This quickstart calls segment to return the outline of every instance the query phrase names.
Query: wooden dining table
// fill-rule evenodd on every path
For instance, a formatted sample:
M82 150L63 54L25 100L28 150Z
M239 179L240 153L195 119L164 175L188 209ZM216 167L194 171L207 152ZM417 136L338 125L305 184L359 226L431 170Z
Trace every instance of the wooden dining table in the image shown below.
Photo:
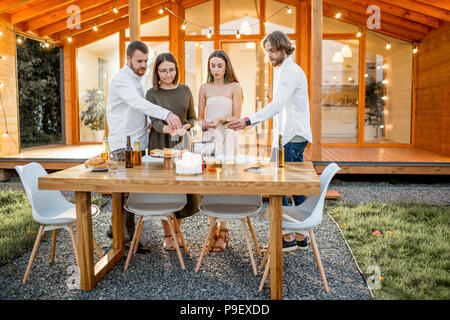
M118 172L111 174L107 172L90 172L82 165L76 166L40 177L38 181L39 190L48 190L75 191L75 196L77 233L80 279L80 290L92 290L101 279L125 256L124 233L122 222L124 199L124 193L178 193L201 194L235 194L268 195L270 200L270 287L271 299L283 299L282 244L282 195L291 194L318 195L320 191L320 180L311 162L307 161L302 163L286 163L285 167L279 168L273 162L261 167L263 172L249 172L244 170L256 165L249 163L242 163L224 168L221 173L205 173L194 176L180 176L175 174L175 169L159 163L150 162L131 168L119 167ZM112 211L113 245L111 250L95 264L93 246L93 234L91 210L91 192L112 193Z

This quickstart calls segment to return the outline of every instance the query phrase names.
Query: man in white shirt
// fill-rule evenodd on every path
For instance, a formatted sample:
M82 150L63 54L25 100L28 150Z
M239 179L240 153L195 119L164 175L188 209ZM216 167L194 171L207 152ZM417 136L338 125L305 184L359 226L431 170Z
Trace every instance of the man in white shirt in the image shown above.
M139 141L142 150L147 149L148 137L149 116L164 120L166 120L169 126L173 131L182 127L179 117L167 110L146 100L143 88L141 82L143 76L147 70L148 56L149 51L147 45L141 41L137 40L130 43L127 48L126 55L126 65L115 74L110 84L107 105L107 116L109 133L108 138L111 151L120 160L124 160L124 152L128 135L130 137L132 147L135 141ZM131 239L135 229L134 214L127 212L123 215L127 222L123 221L126 228L128 236L128 240ZM145 252L144 247L139 243L138 252ZM112 226L107 234L112 237Z
M278 67L277 74L274 82L273 99L269 104L259 111L245 118L239 119L230 123L228 127L235 130L243 129L247 126L254 125L273 117L273 137L272 146L278 146L278 135L282 135L282 141L285 152L285 162L303 162L303 153L308 141L312 143L312 135L310 125L310 116L308 92L308 85L305 73L289 56L293 54L294 50L288 37L280 31L275 31L266 36L262 43L267 53L269 59L273 67ZM303 250L307 248L307 239L305 235L296 233L295 236L291 234L283 236L283 251L288 251L296 249L301 249ZM293 199L296 206L301 204L307 198L303 195L294 195ZM289 206L286 196L283 196L283 206Z

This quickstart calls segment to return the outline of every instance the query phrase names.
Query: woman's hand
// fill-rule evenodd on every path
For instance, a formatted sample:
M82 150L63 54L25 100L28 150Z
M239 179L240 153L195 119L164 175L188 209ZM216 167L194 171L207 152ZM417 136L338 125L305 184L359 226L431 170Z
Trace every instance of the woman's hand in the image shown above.
M183 129L187 130L191 129L191 125L188 123L187 123L183 125Z
M164 125L162 129L163 133L168 134L172 134L172 133L174 130L168 125Z

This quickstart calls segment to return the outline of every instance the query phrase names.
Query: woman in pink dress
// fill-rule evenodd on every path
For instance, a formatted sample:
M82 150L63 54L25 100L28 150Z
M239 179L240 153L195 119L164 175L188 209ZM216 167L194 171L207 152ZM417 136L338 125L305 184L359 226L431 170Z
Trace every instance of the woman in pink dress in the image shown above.
M243 98L242 88L238 81L230 60L226 52L222 50L216 50L208 57L208 69L207 82L201 86L199 92L198 119L203 130L203 140L209 140L213 137L216 144L216 148L215 152L220 155L225 153L225 123L241 118L241 109ZM217 224L215 239L214 243L210 243L214 252L218 252L226 250L228 242L230 238L228 232L228 224L226 220Z

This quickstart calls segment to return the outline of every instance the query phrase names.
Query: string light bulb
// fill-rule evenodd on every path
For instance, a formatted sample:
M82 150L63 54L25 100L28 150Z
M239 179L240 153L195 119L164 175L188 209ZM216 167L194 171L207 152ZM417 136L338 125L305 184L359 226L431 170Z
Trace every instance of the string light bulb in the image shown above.
M4 35L3 34L2 30L1 32L0 30L0 36Z
M44 43L44 47L47 48L50 46L48 42L46 40Z
M93 31L97 32L98 30L98 28L94 23L93 27Z
M356 35L357 37L361 37L362 33L360 30Z
M18 37L17 40L18 44L22 44L23 41L21 37Z
M338 19L343 15L341 14L343 13L339 12L334 16Z
M6 56L0 56L1 61L2 60L6 60L7 59Z
M391 45L389 41L388 41L386 45L386 49L389 50L391 47Z
M415 45L413 51L414 54L418 52L417 45Z
M181 28L183 30L187 29L186 28L186 22L185 20Z
M70 44L73 40L71 36L70 35L67 39Z
M292 13L292 9L288 6L287 7L287 14L291 14Z
M112 9L115 14L117 14L118 13L118 9L116 8L115 7L113 4Z
M239 30L237 30L236 35L236 37L238 40L241 36Z
M161 7L159 11L159 14L163 14L165 9L165 7Z
M207 35L207 38L210 39L212 35L212 31L210 29Z

